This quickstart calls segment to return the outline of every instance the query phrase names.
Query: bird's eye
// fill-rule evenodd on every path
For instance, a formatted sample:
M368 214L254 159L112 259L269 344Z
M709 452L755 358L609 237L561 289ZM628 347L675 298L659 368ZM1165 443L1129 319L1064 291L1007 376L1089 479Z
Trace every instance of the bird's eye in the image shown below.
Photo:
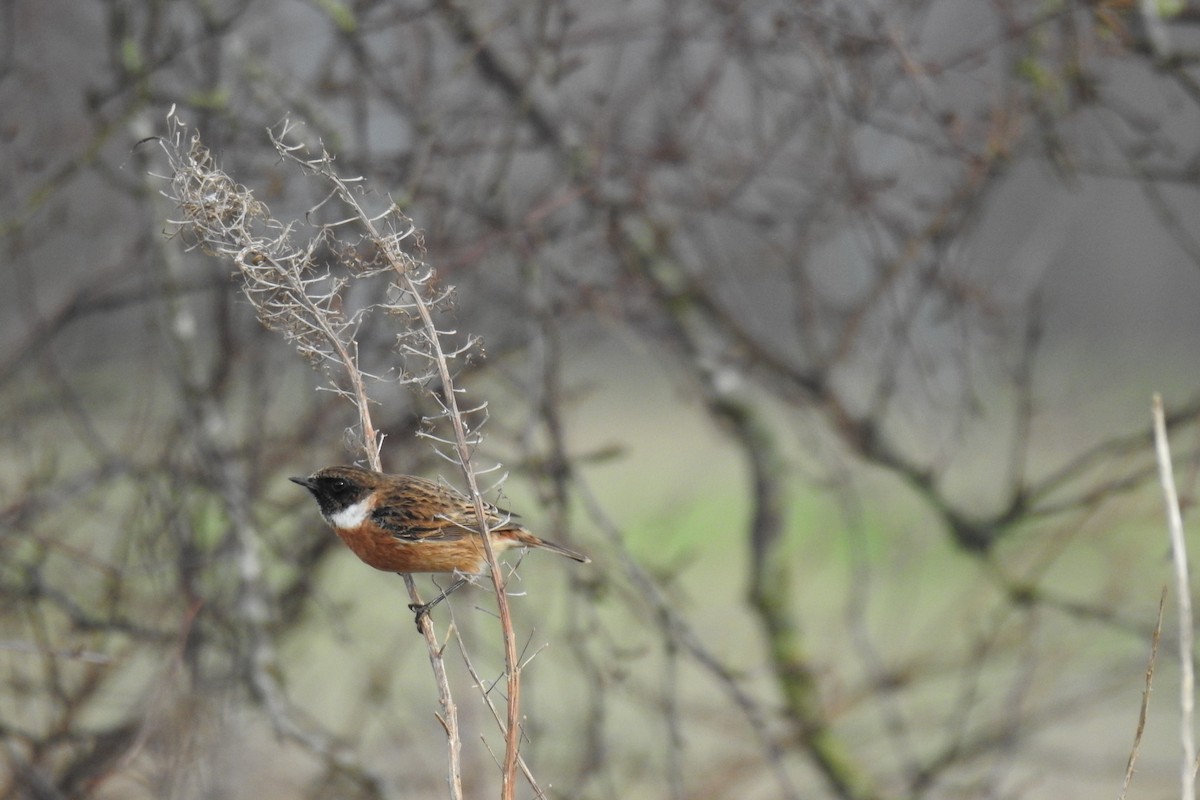
M345 491L347 487L347 483L344 479L340 478L335 478L331 483L331 488L336 492L341 492Z

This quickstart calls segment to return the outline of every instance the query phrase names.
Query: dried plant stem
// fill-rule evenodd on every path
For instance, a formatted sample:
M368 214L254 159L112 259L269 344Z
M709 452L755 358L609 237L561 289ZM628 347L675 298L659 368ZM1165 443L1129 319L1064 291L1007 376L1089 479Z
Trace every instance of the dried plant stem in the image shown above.
M409 293L425 330L442 386L441 399L452 423L456 454L466 480L469 495L473 500L495 593L503 640L507 683L507 719L504 727L505 747L502 775L502 800L512 800L515 795L515 781L518 764L520 733L520 665L517 658L516 643L503 575L493 549L486 520L488 516L471 462L471 449L460 409L457 402L457 392L439 334L428 305L412 278L409 264L393 257L391 250L384 248L393 268ZM361 221L375 241L383 242L383 238L353 194L340 185L339 190L343 200L358 212ZM432 624L427 614L422 620L422 629L431 637Z
M1134 772L1147 719L1149 700L1152 687L1153 678L1161 636L1161 629L1168 588L1164 585L1160 598L1155 629L1152 639L1152 647L1146 670L1144 687L1135 737L1130 754L1121 791L1118 800L1125 800Z
M1195 775L1196 749L1193 725L1194 697L1193 648L1193 618L1190 594L1190 582L1182 520L1174 478L1161 395L1154 393L1152 405L1156 454L1166 507L1175 573L1178 617L1179 621L1181 742L1183 750L1181 768L1181 796L1186 800L1195 800Z
M336 362L343 365L346 377L350 384L353 403L358 412L361 429L360 444L372 469L381 471L380 447L381 443L370 414L370 401L362 371L358 366L357 355L351 351L353 344L344 341L319 307L309 299L303 283L293 271L266 254L258 253L255 257L264 262L270 262L279 274L287 276L290 294L312 316L312 323L319 335L334 352Z
M454 627L453 634L468 672L475 684L480 689L481 695L493 718L504 730L510 728L500 716L490 696L489 688L479 674L470 658L459 628ZM523 758L517 753L517 764L533 791L533 797L539 800L544 800L547 796Z
M475 509L494 587L503 640L507 685L507 720L504 728L505 742L505 754L502 773L502 800L514 800L519 751L520 733L520 666L517 659L516 642L503 576L492 545L487 524L487 515L474 471L471 467L471 455L463 420L457 402L453 379L427 305L416 290L409 273L399 264L393 265L413 295L418 312L429 335L443 389L443 400L450 413L455 435L455 446ZM423 621L424 627L429 629L430 625L427 615Z
M493 549L486 520L488 516L471 461L471 445L457 400L458 394L441 337L421 288L413 278L413 262L390 245L396 238L384 235L375 224L375 218L366 211L348 185L329 168L327 159L314 162L300 161L331 181L338 197L350 208L396 274L421 322L429 355L435 366L441 386L440 400L453 428L455 455L465 478L469 495L473 500L493 584L502 632L507 683L507 719L503 730L505 737L505 754L502 771L502 800L514 800L519 758L520 728L520 666L517 656L516 643L503 575ZM431 645L436 642L429 617L425 615L421 621L422 630ZM412 594L415 590L410 576L404 576ZM460 746L456 729L451 747ZM290 155L293 148L281 148L281 152ZM369 422L363 421L364 439ZM442 668L440 656L434 672ZM361 414L366 415L365 405L360 405ZM373 468L380 469L376 455Z
M347 381L349 390L335 377L332 381L335 390L354 404L358 413L362 449L372 469L381 470L379 435L372 422L365 373L360 369L355 336L356 318L343 316L339 294L342 283L333 279L333 290L322 291L319 277L311 278L315 250L337 225L325 225L305 249L291 243L291 226L272 218L264 205L255 200L251 192L217 168L195 133L189 133L172 109L168 116L169 136L159 140L171 166L169 198L175 200L183 218L174 222L176 230L209 254L231 259L242 277L243 289L263 325L286 336L309 360ZM448 786L451 800L462 800L461 740L457 713L444 663L444 650L428 621L422 627L443 713L437 715L446 732L448 751ZM294 152L302 147L285 145L281 138L289 132L286 123L282 134L271 138L279 154L332 181L339 197L351 203L392 267L404 264L398 245L404 235L382 237L332 168L328 154L314 161L301 160ZM293 720L281 689L264 669L255 672L256 688L277 729L331 759L333 746L319 735L308 733ZM402 576L414 604L422 602L411 575ZM427 324L426 334L436 345L437 335L426 307L422 318ZM407 286L417 300L424 302L410 277L406 273Z

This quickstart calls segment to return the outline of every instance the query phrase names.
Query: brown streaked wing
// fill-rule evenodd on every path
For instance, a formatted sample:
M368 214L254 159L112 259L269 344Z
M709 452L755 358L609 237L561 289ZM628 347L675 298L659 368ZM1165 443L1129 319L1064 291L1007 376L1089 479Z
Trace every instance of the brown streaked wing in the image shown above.
M457 540L476 532L478 527L474 504L463 495L443 485L419 477L405 476L402 482L388 492L386 499L372 514L374 521L399 538L412 541L428 540L439 541ZM519 524L511 520L518 516L489 503L484 503L489 526L521 528Z
M396 506L386 506L373 511L371 520L396 538L414 542L423 541L445 541L461 539L469 533L460 526L451 524L444 520L425 516L414 516L409 508Z

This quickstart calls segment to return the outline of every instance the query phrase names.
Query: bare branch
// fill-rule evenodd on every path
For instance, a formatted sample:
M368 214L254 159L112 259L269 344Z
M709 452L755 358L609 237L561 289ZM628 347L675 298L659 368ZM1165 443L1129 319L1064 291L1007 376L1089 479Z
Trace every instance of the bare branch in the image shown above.
M1179 652L1181 669L1180 686L1180 724L1182 753L1180 769L1181 777L1181 797L1188 800L1195 797L1195 766L1197 759L1193 714L1195 698L1194 689L1194 634L1190 582L1185 539L1174 475L1161 396L1156 393L1153 397L1152 411L1154 424L1155 448L1163 491L1175 574L1179 636Z

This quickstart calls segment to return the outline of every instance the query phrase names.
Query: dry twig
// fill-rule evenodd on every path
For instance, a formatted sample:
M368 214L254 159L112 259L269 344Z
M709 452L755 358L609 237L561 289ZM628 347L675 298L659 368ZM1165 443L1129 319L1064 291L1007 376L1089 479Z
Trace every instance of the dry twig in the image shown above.
M1182 520L1174 478L1161 395L1153 395L1152 411L1154 421L1155 447L1166 507L1175 573L1178 616L1179 620L1181 739L1182 753L1181 774L1181 796L1186 800L1195 798L1195 775L1196 749L1193 724L1194 696L1193 652L1193 620L1190 592L1190 582Z
M1120 795L1118 800L1125 800L1134 772L1146 723L1150 695L1160 640L1163 615L1168 588L1164 585L1160 598L1155 629L1152 639L1152 648L1146 669L1145 682L1134 741L1131 750Z

